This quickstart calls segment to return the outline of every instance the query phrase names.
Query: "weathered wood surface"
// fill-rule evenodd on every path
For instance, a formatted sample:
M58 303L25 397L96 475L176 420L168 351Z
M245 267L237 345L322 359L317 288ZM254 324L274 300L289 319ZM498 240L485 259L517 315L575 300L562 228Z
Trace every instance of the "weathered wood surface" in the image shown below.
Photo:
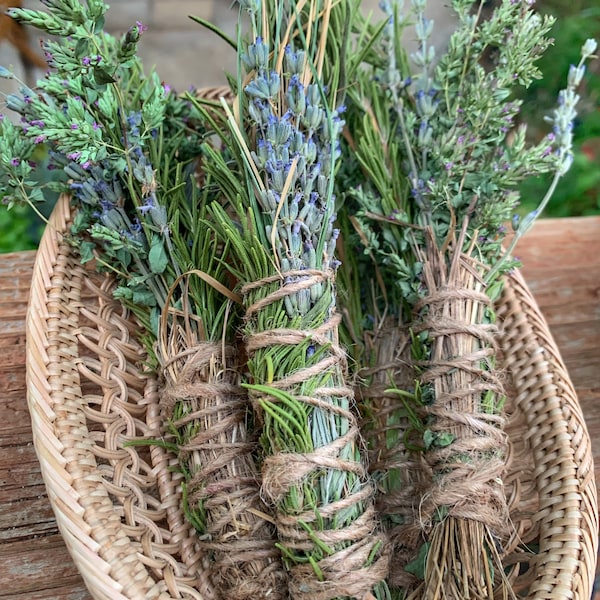
M25 338L24 325L34 252L0 255L0 599L23 600L91 600L61 540L47 497L33 447L31 429L25 396ZM600 216L580 219L543 220L537 224L516 252L524 263L523 272L547 319L579 395L591 436L596 460L596 477L600 482Z

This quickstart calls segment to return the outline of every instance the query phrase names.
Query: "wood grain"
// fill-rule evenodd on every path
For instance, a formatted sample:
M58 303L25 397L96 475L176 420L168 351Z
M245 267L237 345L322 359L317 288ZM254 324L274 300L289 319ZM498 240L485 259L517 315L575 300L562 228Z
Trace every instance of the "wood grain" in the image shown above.
M92 600L70 558L58 531L47 497L34 450L25 394L25 319L34 252L0 255L0 600ZM539 221L515 252L523 264L522 270L546 317L578 393L592 440L596 462L596 478L600 481L600 217Z
M23 600L91 600L60 535L46 493L33 445L31 426L25 395L25 320L35 252L0 255L0 599Z

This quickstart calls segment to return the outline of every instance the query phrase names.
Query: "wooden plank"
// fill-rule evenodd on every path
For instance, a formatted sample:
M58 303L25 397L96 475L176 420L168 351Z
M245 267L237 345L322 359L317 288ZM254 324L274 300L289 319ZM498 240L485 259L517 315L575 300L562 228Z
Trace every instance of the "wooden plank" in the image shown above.
M14 543L19 540L28 539L44 535L57 534L58 530L52 509L47 497L43 482L37 485L15 489L0 487L0 504L2 508L0 515L0 544Z
M22 430L25 428L30 428L30 417L27 407L25 395L25 374L22 372L10 373L3 377L0 370L0 381L3 385L0 389L3 389L3 393L0 397L0 411L2 415L2 428L0 431L0 440L3 434L13 430ZM4 444L0 441L0 447Z
M522 271L548 323L579 396L586 399L584 414L593 440L600 438L600 428L594 429L596 422L590 411L594 411L593 400L600 404L600 310L600 217L540 220L524 238L515 252L523 263ZM600 458L596 463L596 479L600 480Z
M38 460L32 443L27 445L12 447L8 446L3 448L0 454L0 487L7 489L39 485L41 482L41 477Z
M10 593L7 597L0 592L0 599L21 600L91 600L91 597L87 589L83 588L80 583L49 589L45 589L36 591L30 591L23 594L16 594Z
M55 535L29 540L18 541L8 545L0 545L0 563L2 567L0 578L4 584L0 586L0 598L14 598L21 594L29 594L66 586L76 589L81 579L59 535Z
M25 397L25 319L35 252L24 252L0 256L0 574L0 600L91 600L91 596L85 587L60 535L49 503L32 443L31 425Z

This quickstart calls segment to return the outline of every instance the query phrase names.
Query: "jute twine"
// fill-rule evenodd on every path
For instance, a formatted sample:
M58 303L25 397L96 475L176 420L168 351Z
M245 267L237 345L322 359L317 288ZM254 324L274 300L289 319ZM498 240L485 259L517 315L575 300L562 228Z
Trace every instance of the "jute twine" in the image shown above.
M229 346L224 348L216 343L206 342L184 350L165 364L166 383L162 395L162 404L166 414L170 415L176 403L185 402L187 414L171 424L179 430L193 424L198 430L180 450L179 463L186 466L193 475L187 482L188 504L192 510L201 505L205 514L205 530L199 539L199 545L211 555L210 576L216 593L225 600L283 599L287 597L287 578L277 549L274 544L275 532L259 493L260 487L253 457L258 441L247 432L248 402L247 394L239 385L235 351ZM177 378L173 379L172 363L179 363Z
M430 523L440 507L447 507L449 515L457 518L480 521L490 527L492 531L499 532L505 529L508 513L504 491L500 481L505 472L508 438L504 431L505 421L503 415L484 412L481 407L483 395L492 391L498 400L505 393L495 363L497 328L492 324L481 323L483 312L491 307L491 301L485 293L475 290L448 286L430 294L416 306L424 316L415 331L427 331L432 344L432 355L430 360L417 363L424 370L421 376L421 384L433 386L436 401L425 408L429 430L434 434L451 433L455 439L446 447L433 446L425 453L432 472L433 482L420 507L422 523Z
M501 564L503 538L508 534L509 512L502 480L506 471L508 437L504 430L505 421L497 406L505 394L496 365L496 327L489 320L492 309L483 278L486 268L466 252L462 252L465 228L447 263L445 252L436 249L432 238L424 262L423 279L427 293L416 307L415 333L427 332L428 359L415 363L424 393L432 392L431 402L424 405L424 421L433 440L424 454L432 473L431 484L422 499L419 509L420 521L430 545L427 556L423 589L408 597L426 600L456 600L460 598L489 599L498 593L500 598L507 598L511 591Z
M345 384L346 356L338 342L338 326L341 318L332 311L332 315L320 326L311 330L277 329L258 331L256 326L248 328L252 331L247 340L247 353L250 358L260 349L272 346L295 346L309 339L313 345L326 349L315 363L289 374L283 379L269 383L270 387L287 392L303 403L332 415L343 417L348 423L347 431L331 442L308 453L281 452L266 457L263 464L262 494L276 504L294 488L299 487L309 475L321 471L351 472L361 482L352 489L343 489L344 495L337 501L321 505L315 510L293 515L276 510L276 522L278 537L283 546L299 553L315 549L315 537L336 551L318 561L317 566L321 574L321 581L316 576L312 564L293 564L290 568L290 597L305 600L329 600L341 597L368 598L375 585L387 577L389 556L387 542L382 534L376 531L376 517L373 505L373 492L364 463L342 457L353 454L359 442L359 431L355 413L332 400L345 398L349 407L353 402L353 390ZM314 270L288 272L248 284L241 290L245 298L253 290L267 286L272 290L256 302L246 307L246 319L251 325L257 322L257 316L261 310L318 284L332 285L332 273ZM343 511L356 505L364 507L361 515L350 524L329 529L322 527L321 520L333 519ZM309 397L300 391L309 387L305 384L313 378L325 379L324 373L333 384L316 388ZM260 398L254 393L254 401Z

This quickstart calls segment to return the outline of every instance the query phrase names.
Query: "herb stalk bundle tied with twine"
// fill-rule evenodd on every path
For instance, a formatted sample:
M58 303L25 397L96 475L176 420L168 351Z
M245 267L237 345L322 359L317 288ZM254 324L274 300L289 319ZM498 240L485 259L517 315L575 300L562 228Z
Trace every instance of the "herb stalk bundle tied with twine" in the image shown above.
M239 226L235 226L227 214L215 206L215 219L222 234L237 250L234 271L240 282L245 312L245 332L250 382L247 387L262 424L261 440L264 451L262 493L275 506L278 546L290 571L290 597L309 600L369 597L387 576L387 543L377 531L372 489L362 455L357 418L353 410L353 392L346 381L346 356L338 341L339 314L336 308L336 238L333 181L338 159L342 107L335 102L340 81L339 68L348 43L346 11L358 9L355 3L312 0L296 4L245 1L241 3L251 26L251 39L238 50L246 73L238 76L238 96L232 110L227 106L229 132L223 133L241 172L231 173L231 163L216 155L209 168L230 198L239 197Z
M352 219L367 254L375 257L389 304L401 327L410 329L411 362L417 376L414 388L398 395L398 413L389 422L403 422L404 432L374 429L369 444L380 444L382 457L392 433L407 450L404 459L423 469L423 477L390 478L394 464L381 465L379 492L387 498L377 504L386 508L394 550L390 580L401 584L406 579L395 572L398 568L417 576L405 592L410 598L441 599L509 597L513 594L502 567L503 542L510 537L509 513L502 482L508 450L503 415L504 393L496 361L496 328L493 304L502 289L501 275L516 264L510 256L515 242L524 234L547 203L559 178L567 171L571 160L571 128L584 61L596 50L591 40L584 48L582 61L570 70L567 90L561 92L551 134L535 145L526 145L525 126L513 127L521 105L511 90L540 76L534 64L550 43L547 34L553 21L534 12L529 2L504 1L485 19L482 12L484 1L453 1L459 24L445 53L438 61L430 38L434 23L425 17L425 0L410 0L410 16L404 15L402 1L383 2L386 24L373 70L362 73L348 103L348 157L358 168L347 170L347 180L342 183L357 208ZM514 187L523 178L553 171L556 178L535 212L514 223L515 235L508 251L504 250L505 227L519 200ZM402 486L409 490L416 479L421 487L413 518L398 515L404 510ZM399 40L409 23L414 24L418 50L408 59ZM406 563L406 542L413 540L412 560ZM413 445L415 428L421 431L421 442ZM408 421L404 413L413 400ZM393 358L379 357L385 366Z

